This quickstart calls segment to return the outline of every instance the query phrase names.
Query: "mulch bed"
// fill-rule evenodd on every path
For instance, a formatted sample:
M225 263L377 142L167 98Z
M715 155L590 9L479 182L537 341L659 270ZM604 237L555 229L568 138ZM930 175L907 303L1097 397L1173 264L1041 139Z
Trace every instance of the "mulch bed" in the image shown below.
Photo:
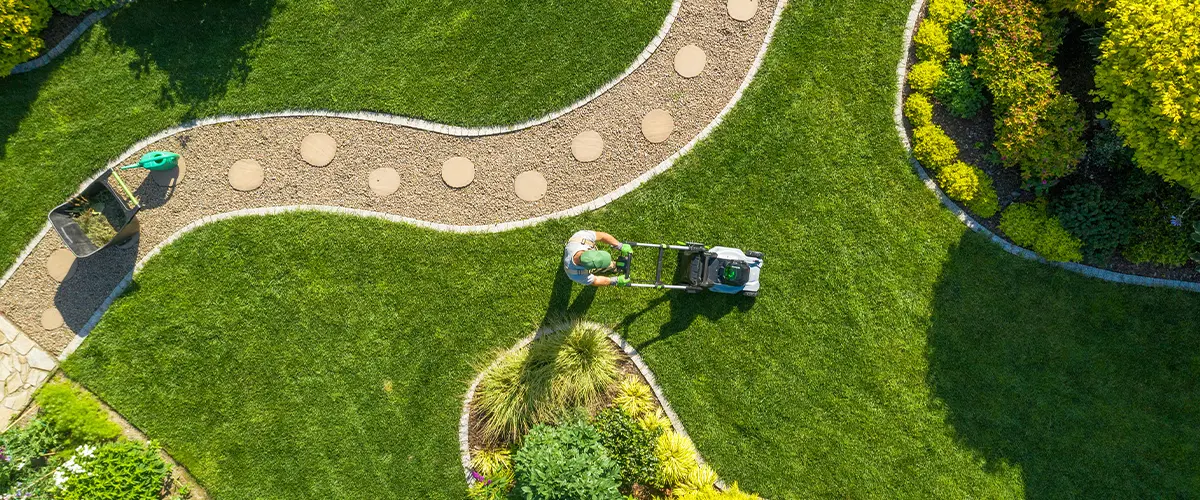
M44 46L40 52L39 56L48 52L54 47L68 36L92 11L87 11L75 16L68 15L55 11L52 15L47 26L41 33L41 38L45 41Z

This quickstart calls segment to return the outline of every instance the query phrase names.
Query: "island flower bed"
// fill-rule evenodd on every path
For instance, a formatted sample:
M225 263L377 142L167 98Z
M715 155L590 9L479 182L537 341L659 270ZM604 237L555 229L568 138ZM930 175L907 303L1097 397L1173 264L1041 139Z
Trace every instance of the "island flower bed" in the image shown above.
M1199 126L1200 101L1159 89L1194 87L1196 66L1170 56L1197 59L1196 16L1177 15L1187 8L1181 0L1097 0L1093 1L1033 0L930 0L913 39L904 112L913 141L913 154L945 193L991 230L1051 260L1079 262L1121 272L1156 277L1200 281L1195 265L1200 259L1200 160L1191 144ZM1149 75L1134 75L1139 64L1172 69ZM1144 101L1157 101L1159 108L1129 109Z
M535 337L531 342L500 354L494 363L484 371L468 403L469 498L480 499L525 498L530 499L585 499L660 498L705 499L711 498L752 499L759 497L739 491L736 483L723 491L714 470L702 463L689 437L675 429L649 384L631 358L617 345L603 326L582 322Z

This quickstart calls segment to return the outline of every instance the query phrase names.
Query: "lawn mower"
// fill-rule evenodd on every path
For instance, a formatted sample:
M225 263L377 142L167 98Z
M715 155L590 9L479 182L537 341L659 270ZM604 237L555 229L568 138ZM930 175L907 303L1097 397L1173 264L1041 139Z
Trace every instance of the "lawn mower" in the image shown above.
M750 297L757 296L759 289L759 275L763 262L763 253L754 251L746 252L735 248L716 246L711 248L699 243L691 242L677 245L624 242L634 248L658 248L655 283L639 283L631 281L633 253L624 254L616 260L617 269L630 281L630 287L681 290L694 293L704 290L729 294L741 294ZM679 251L679 267L676 273L677 283L665 284L662 278L664 257L667 250Z

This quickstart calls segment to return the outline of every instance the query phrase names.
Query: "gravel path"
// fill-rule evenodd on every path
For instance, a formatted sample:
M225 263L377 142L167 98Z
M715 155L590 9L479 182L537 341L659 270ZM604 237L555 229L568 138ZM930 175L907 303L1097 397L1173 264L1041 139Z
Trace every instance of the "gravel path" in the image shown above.
M41 239L0 290L0 311L49 352L60 354L140 257L180 228L202 217L246 208L302 204L332 205L376 211L447 224L480 225L531 218L578 206L620 188L675 154L713 121L737 94L767 36L777 5L775 0L760 0L757 14L747 23L730 18L725 0L684 0L673 26L655 53L639 68L607 92L578 109L547 123L507 134L464 138L369 121L324 117L250 119L195 128L155 142L132 156L156 149L181 153L186 169L177 188L160 188L141 171L122 172L145 206L139 214L141 232L136 244L127 249L111 248L75 264L61 285L48 275L45 263L51 252L63 245L53 232ZM312 167L302 160L298 146L306 135L316 132L327 133L338 141L336 157L328 167ZM227 169L239 159L256 159L265 169L265 183L255 191L241 193L229 187ZM441 163L454 155L468 157L476 167L474 183L462 189L449 189L441 179ZM675 130L665 142L653 144L641 137L641 118L653 109L666 109L674 118ZM676 75L673 64L677 50L692 43L706 51L707 63L701 75L689 80ZM606 144L602 157L594 162L580 163L571 155L571 141L579 132L590 129L599 132ZM514 193L514 178L531 169L543 174L547 182L546 197L534 202L523 201ZM396 168L402 178L399 190L380 198L367 187L368 173L380 167ZM39 322L44 310L57 306L66 325L47 331Z

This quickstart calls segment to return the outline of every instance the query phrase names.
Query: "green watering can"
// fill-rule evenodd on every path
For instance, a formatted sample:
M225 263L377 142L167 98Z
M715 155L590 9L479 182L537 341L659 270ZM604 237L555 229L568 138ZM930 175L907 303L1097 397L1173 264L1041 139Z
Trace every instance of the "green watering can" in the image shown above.
M135 168L143 168L150 171L162 171L174 169L178 166L178 160L180 156L176 153L159 151L152 151L142 156L139 161L135 164L120 167L120 171Z

